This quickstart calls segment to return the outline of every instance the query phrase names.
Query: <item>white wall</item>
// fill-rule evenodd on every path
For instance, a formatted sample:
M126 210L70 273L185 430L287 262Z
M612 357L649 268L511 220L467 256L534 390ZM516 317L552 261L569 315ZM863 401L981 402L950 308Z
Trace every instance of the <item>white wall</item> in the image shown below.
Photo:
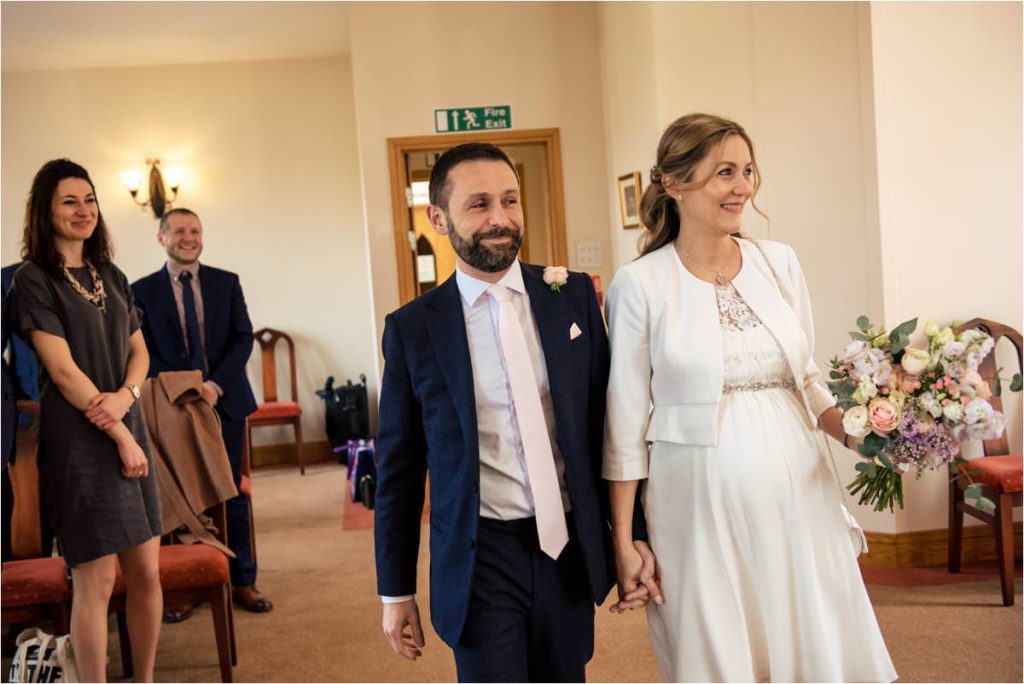
M610 2L600 4L598 8L602 89L605 123L606 162L609 176L605 180L608 203L607 211L612 218L612 266L616 268L630 261L638 254L637 245L641 229L622 229L616 178L639 170L643 189L649 185L649 171L654 162L655 148L662 129L671 119L665 121L658 111L658 92L655 85L654 47L652 37L654 22L654 4L641 2L633 3ZM610 281L605 281L606 292Z
M882 306L878 267L877 218L872 214L874 188L869 154L874 142L870 126L865 124L864 93L871 90L866 8L852 3L609 3L599 7L609 178L640 169L646 188L662 129L681 115L702 110L738 120L753 138L764 181L757 202L772 220L767 224L749 209L745 217L745 233L791 243L800 258L812 293L816 317L816 358L822 366L845 345L856 317L864 312L880 319ZM638 230L618 231L615 240L616 266L635 257ZM857 516L870 530L895 531L893 517L861 509ZM844 480L852 479L856 456L837 446L836 453ZM608 208L618 227L618 202L613 196Z
M946 322L980 316L1009 324L1018 330L1022 328L1022 122L1021 9L1020 3L871 3L877 135L880 233L885 249L883 259L885 315L892 324L919 315ZM943 473L930 473L917 482L908 482L907 495L913 502L900 521L901 529L931 529L945 526L946 491ZM1011 442L1020 450L1020 397L1012 403Z
M146 157L159 157L165 165L180 165L186 172L178 205L193 208L202 216L205 232L204 263L239 272L254 326L282 328L293 336L297 345L299 391L306 440L324 439L322 402L313 395L328 373L341 379L365 373L374 384L375 345L373 336L349 60L333 58L177 66L4 73L2 81L2 247L4 264L17 260L25 198L35 171L48 159L66 155L89 169L117 249L116 262L132 280L159 269L166 256L156 242L157 220L133 205L118 176L123 169L143 167ZM265 429L254 434L255 444L288 441L285 431ZM257 396L261 396L258 355L249 364Z
M605 204L606 180L596 9L592 4L557 3L361 3L352 5L350 15L353 75L366 210L378 342L384 316L399 305L386 145L389 137L433 134L434 107L510 104L514 129L558 127L561 135L569 266L574 269L575 243L585 240L603 245L604 267L588 270L601 274L606 284L611 274L610 223Z

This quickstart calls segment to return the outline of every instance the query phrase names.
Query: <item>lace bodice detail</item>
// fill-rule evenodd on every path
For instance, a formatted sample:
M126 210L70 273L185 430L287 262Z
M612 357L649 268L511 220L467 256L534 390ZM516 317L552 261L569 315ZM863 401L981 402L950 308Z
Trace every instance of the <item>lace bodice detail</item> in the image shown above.
M724 382L725 386L793 379L785 354L770 331L762 322L730 282L723 286L716 286L716 291L723 344L724 370Z

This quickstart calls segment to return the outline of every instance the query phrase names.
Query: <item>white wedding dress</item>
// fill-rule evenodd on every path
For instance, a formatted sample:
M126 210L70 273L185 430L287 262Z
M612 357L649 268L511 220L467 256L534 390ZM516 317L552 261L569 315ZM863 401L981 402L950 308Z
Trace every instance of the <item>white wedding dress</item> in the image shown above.
M719 446L711 447L654 442L644 500L652 548L656 556L665 604L648 606L648 619L658 666L665 681L844 681L889 682L896 677L857 565L822 436L810 430L782 349L731 284L717 289L724 350L726 392L720 404Z

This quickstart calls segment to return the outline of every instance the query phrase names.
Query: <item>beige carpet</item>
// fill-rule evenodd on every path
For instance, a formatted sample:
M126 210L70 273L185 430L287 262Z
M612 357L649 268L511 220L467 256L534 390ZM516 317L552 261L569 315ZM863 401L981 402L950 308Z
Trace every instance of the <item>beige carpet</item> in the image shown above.
M275 610L262 616L235 611L239 656L235 681L454 681L455 669L449 650L428 628L428 643L422 659L414 664L392 654L380 630L380 609L375 589L371 530L342 531L344 470L330 463L308 468L304 478L294 469L256 472L254 480L260 588L274 600ZM878 618L902 681L1022 681L1022 621L1020 583L1017 579L1017 606L1002 608L995 580L910 588L869 585ZM591 681L647 682L659 680L642 612L617 617L599 608L596 625L597 649L587 673ZM158 654L157 681L219 681L210 610L204 607L190 621L164 627ZM421 553L420 606L427 606L427 558ZM120 670L115 629L111 633L111 677L116 680Z

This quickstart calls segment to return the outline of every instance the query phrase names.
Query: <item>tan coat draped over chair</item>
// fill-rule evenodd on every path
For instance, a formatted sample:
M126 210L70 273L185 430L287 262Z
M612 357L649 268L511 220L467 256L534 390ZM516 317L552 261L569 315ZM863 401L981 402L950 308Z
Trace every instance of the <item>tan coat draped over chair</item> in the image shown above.
M219 417L213 407L201 398L202 375L198 370L165 372L145 382L141 398L150 440L151 457L156 469L160 488L164 531L169 532L183 525L201 541L215 547L232 557L234 553L215 539L206 528L205 511L237 495L226 450L221 434Z
M144 384L141 397L150 443L150 460L159 480L164 530L169 532L184 524L200 544L173 544L160 546L160 579L165 605L183 605L204 602L210 602L222 681L231 683L237 658L232 606L229 596L230 579L227 558L234 555L227 546L225 507L223 502L237 495L216 411L201 396L202 377L200 371L174 371L162 373ZM131 650L124 611L126 606L125 585L119 573L115 583L110 610L117 612L124 674L132 677ZM204 513L213 508L213 523ZM217 534L216 539L207 528L208 522ZM187 535L179 535L184 542Z

